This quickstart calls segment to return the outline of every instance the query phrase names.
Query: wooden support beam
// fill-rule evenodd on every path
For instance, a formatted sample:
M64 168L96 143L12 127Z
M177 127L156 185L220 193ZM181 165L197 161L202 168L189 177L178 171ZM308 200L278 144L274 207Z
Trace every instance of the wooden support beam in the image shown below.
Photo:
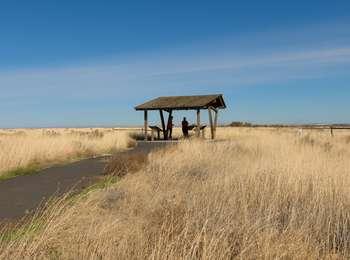
M217 127L218 117L219 110L217 110L215 111L214 124L214 132L213 139L217 138L216 137L216 131Z
M146 110L144 110L144 138L147 142L148 127L148 111Z
M197 137L200 137L200 124L201 126L200 119L200 109L197 109Z
M159 109L160 115L162 127L163 132L164 140L166 139L166 130L164 117L163 112L164 111L160 109L160 111Z
M170 128L168 127L172 116L172 112L173 112L171 108L168 112L169 113L168 118L167 124L166 135L166 139L170 138L169 137L170 132Z
M211 108L210 106L211 110L215 111L213 112L218 112L218 109L215 108L211 106Z
M211 139L214 139L214 127L212 115L211 107L208 108L209 119L210 127L211 135Z

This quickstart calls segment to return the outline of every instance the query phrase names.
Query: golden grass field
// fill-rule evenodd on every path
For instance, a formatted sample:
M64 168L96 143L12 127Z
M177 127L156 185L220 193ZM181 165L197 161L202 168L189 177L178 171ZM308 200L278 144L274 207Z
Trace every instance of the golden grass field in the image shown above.
M27 168L34 169L43 167L58 163L62 163L73 160L99 155L106 153L112 153L119 150L124 149L131 145L131 140L128 136L126 131L116 131L112 129L16 129L14 130L0 130L0 176L6 174L10 171L15 171L21 168L24 172Z
M171 148L150 153L147 164L139 170L126 175L115 183L101 189L94 189L79 197L61 199L24 226L2 234L0 241L0 259L7 259L290 259L350 259L350 132L336 132L332 139L328 132L314 131L299 133L294 129L218 128L218 142L210 142L191 139ZM25 152L13 155L20 162ZM119 144L126 141L118 140Z

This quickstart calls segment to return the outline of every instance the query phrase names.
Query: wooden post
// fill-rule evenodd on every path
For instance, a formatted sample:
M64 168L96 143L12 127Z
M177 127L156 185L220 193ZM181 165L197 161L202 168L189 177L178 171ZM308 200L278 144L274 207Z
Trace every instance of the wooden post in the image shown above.
M331 137L334 137L333 127L331 125L330 129L331 133Z
M169 137L169 131L170 129L168 127L171 119L170 119L172 115L172 110L169 110L168 121L167 122L166 135L166 139L170 138Z
M218 114L219 110L217 108L215 111L214 126L214 132L213 139L217 138L216 137L216 131L218 118Z
M165 123L164 119L163 110L160 109L160 111L159 109L160 115L162 127L163 132L164 140L166 139L166 132Z
M197 109L197 137L200 137L200 109Z
M148 127L148 111L146 110L144 110L144 138L147 142Z
M208 109L209 119L210 127L211 135L211 139L214 139L214 128L212 116L212 110L210 106Z

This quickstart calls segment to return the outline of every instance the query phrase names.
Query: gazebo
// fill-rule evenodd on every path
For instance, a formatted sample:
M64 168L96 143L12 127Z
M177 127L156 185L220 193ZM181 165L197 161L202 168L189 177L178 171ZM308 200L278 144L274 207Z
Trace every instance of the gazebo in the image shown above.
M216 130L218 118L219 109L225 109L226 107L222 94L214 94L212 95L181 96L173 96L159 97L142 104L135 107L135 110L140 111L144 111L144 134L145 140L147 140L148 132L148 111L153 111L158 110L160 115L161 123L162 128L161 129L164 135L164 140L168 140L168 130L166 127L164 117L164 112L168 112L168 123L174 110L196 110L197 123L195 128L197 136L199 137L201 128L200 111L203 110L208 110L209 116L209 121L211 133L211 139L215 139Z

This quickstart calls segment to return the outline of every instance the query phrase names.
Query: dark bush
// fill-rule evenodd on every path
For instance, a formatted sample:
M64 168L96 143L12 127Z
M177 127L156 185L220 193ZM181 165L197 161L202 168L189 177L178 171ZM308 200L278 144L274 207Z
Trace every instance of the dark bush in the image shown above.
M144 133L140 132L132 132L130 133L129 134L130 138L131 138L138 141L146 139L144 137ZM147 140L151 140L151 137L148 133Z
M105 174L120 177L127 175L125 174L136 172L141 169L147 164L148 158L147 154L140 152L124 152L126 153L121 153L113 157L110 161L105 168Z

